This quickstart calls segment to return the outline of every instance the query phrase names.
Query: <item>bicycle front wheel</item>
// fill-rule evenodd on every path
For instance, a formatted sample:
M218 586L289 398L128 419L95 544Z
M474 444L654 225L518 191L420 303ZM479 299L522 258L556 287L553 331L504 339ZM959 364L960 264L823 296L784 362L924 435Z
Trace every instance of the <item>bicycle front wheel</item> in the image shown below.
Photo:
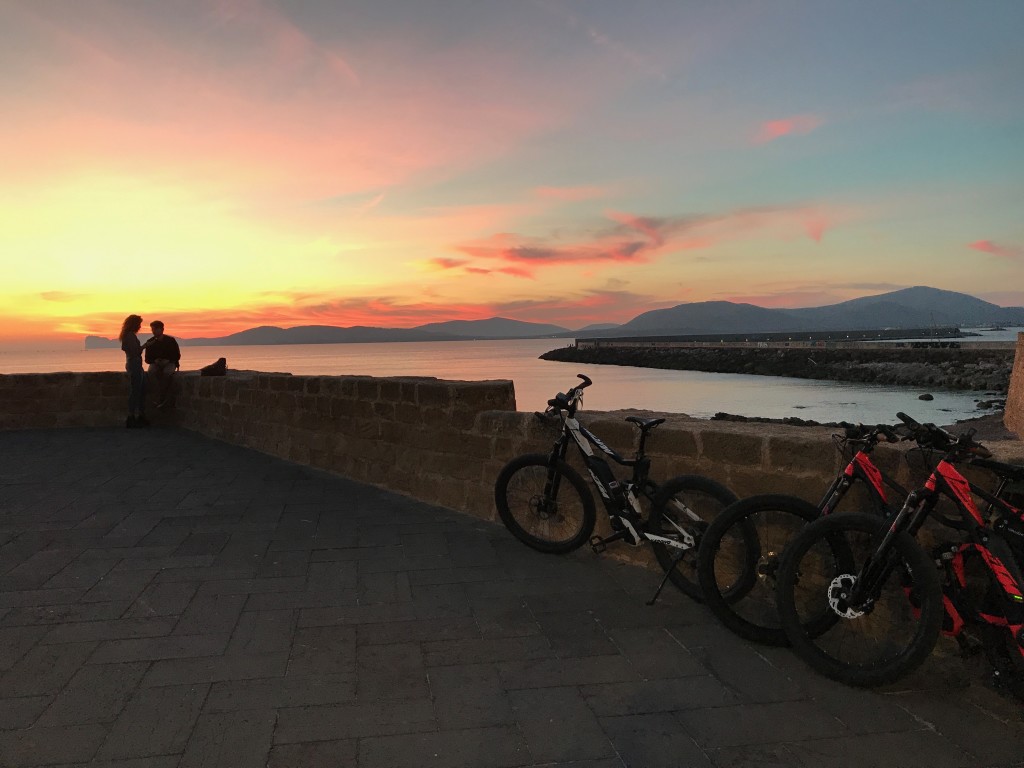
M660 565L668 574L673 584L694 600L701 601L702 595L696 572L698 547L710 522L725 509L737 501L736 495L723 485L709 478L695 475L673 477L661 487L654 500L647 528L648 533L674 540L675 545L651 540L653 551Z
M891 683L918 667L932 651L941 630L943 603L938 573L933 561L908 533L895 534L884 552L878 549L888 525L876 516L862 513L844 513L827 516L810 524L794 537L783 554L778 574L777 599L781 624L796 654L825 676L850 685L871 686ZM859 578L872 577L872 585L858 585ZM861 571L870 556L873 564L866 574ZM830 616L829 625L822 625L817 617Z
M759 495L744 499L729 507L710 524L700 544L697 568L698 581L707 606L727 627L740 636L766 645L786 645L788 641L780 622L776 603L775 588L780 558L788 541L809 522L821 517L818 508L801 498L779 495Z
M527 454L514 459L501 470L495 484L495 501L500 517L506 528L522 542L541 552L560 554L574 550L590 539L596 520L596 515L593 497L582 477L564 461L556 459L553 463L547 454Z

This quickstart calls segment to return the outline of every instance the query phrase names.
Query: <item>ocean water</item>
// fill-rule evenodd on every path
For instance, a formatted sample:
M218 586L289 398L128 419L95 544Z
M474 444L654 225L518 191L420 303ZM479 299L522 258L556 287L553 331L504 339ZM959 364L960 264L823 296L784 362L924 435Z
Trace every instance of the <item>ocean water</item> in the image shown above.
M792 378L663 370L617 366L585 365L539 360L539 354L572 342L562 339L257 346L183 346L182 371L195 370L223 356L231 369L314 375L423 376L460 380L512 379L519 411L543 410L548 399L577 383L576 373L586 373L594 382L584 395L584 410L634 409L687 414L706 419L718 412L775 418L794 417L819 421L892 422L901 409L919 420L945 424L986 413L976 408L977 401L993 397L985 393L930 390L934 401L918 400L925 389L815 381ZM68 371L124 371L124 357L118 348L55 353L34 351L0 352L0 373ZM1015 340L1015 329L984 334L980 339Z

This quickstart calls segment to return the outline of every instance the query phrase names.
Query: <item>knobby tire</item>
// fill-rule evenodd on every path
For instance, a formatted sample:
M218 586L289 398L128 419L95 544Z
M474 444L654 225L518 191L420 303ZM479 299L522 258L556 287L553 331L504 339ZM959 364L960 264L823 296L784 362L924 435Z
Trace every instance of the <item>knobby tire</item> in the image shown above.
M886 580L872 595L875 604L855 618L845 618L829 607L830 585L835 585L843 574L858 575L868 553L875 551L887 527L877 516L861 513L839 513L812 522L793 538L785 551L778 574L777 597L781 624L795 653L816 670L830 678L854 686L870 687L894 682L918 667L931 652L939 636L944 611L940 582L935 563L909 534L902 532L892 538L887 557L894 558ZM819 631L809 631L806 616L831 612L831 622ZM833 586L833 596L840 591Z
M526 454L513 459L500 472L495 483L495 502L501 520L508 530L519 540L534 549L545 553L562 554L575 550L590 539L596 520L594 499L582 477L563 460L554 459L553 470L558 478L556 498L545 498L545 487L552 460L548 454Z
M709 524L725 509L737 501L736 495L723 485L709 478L696 475L685 475L669 479L660 489L654 500L648 527L650 532L667 536L677 531L670 521L675 519L695 539L697 547L684 552L682 560L673 563L677 549L651 540L652 547L657 560L673 584L691 598L699 602L703 599L696 571L697 554L701 539ZM692 520L675 509L672 502L676 497L700 517L699 521Z
M710 524L701 542L697 567L698 581L707 606L725 626L741 637L766 645L787 646L788 641L779 619L775 593L778 568L783 549L791 537L808 523L821 517L819 508L801 498L779 495L759 495L744 499L729 507Z

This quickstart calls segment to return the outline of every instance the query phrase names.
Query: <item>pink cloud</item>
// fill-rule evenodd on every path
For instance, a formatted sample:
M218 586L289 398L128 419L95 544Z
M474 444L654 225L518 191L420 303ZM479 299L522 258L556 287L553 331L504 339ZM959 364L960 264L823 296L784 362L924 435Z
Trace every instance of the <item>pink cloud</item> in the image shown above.
M567 264L596 266L623 262L646 263L666 254L712 248L721 243L763 236L792 239L802 233L819 243L834 223L851 214L821 206L739 209L711 215L643 216L625 212L611 211L605 215L617 225L610 231L606 228L571 239L530 237L506 232L455 246L456 251L475 260L474 267L488 270L488 264L512 265L532 276L540 269Z
M568 202L574 202L605 197L609 195L611 191L609 187L594 186L559 187L548 186L535 188L534 193L538 197Z
M461 252L476 259L514 265L514 269L532 275L540 268L554 265L598 263L602 262L647 261L646 252L651 249L651 244L635 241L612 240L574 243L563 245L552 245L526 238L515 238L510 241L508 235L501 235L479 243L459 246Z
M787 135L802 135L812 132L823 124L823 119L817 116L809 114L803 114L777 120L767 121L761 124L753 138L754 144L761 144L770 142Z
M1016 259L1024 257L1024 248L1013 246L1002 246L990 240L979 240L972 243L968 244L969 248L1003 258L1008 259Z
M430 34L358 37L312 26L308 14L289 13L286 4L248 0L220 0L202 12L179 14L156 4L73 4L58 11L45 4L16 6L15 28L25 28L34 59L47 65L26 67L24 80L5 103L9 117L0 127L0 160L7 182L40 184L85 170L155 177L204 189L214 196L267 204L371 193L442 174L447 178L510 152L526 138L568 123L577 112L606 95L607 82L582 78L594 56L573 59L558 73L543 70L544 64L485 35L438 48ZM564 188L562 197L580 199L601 193L599 189ZM488 67L468 65L488 60ZM408 68L395 62L416 61Z
M825 214L818 212L810 212L804 222L804 227L806 232L809 237L817 242L821 242L825 232L830 227L832 223Z

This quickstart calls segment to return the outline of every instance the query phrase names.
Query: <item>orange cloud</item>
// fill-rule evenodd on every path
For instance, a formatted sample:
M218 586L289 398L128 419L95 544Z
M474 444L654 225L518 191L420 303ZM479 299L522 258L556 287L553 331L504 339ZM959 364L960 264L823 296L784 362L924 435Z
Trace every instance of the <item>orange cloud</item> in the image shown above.
M664 301L649 295L611 288L494 301L468 302L455 300L411 301L404 297L388 296L338 298L298 293L293 297L282 294L264 304L228 309L149 312L145 320L158 317L166 323L167 332L182 339L224 336L258 326L292 327L302 325L356 326L409 328L433 322L486 319L497 315L535 322L549 322L577 328L595 322L625 322L641 312L675 305L678 301ZM53 321L61 330L58 335L66 339L80 339L86 335L114 337L126 313L118 311L94 315L84 318L66 318ZM13 335L21 338L54 336L53 326L35 324L32 334L23 322Z
M753 138L754 144L761 144L770 142L787 135L803 135L811 132L823 124L822 118L808 114L803 114L777 120L767 121L761 124Z
M445 270L460 270L472 274L486 275L491 274L505 274L516 277L532 279L532 274L527 270L515 267L502 267L488 268L473 266L468 260L446 257L439 257L429 260L428 265L436 269Z
M1002 246L990 240L979 240L972 243L968 244L969 248L1007 259L1016 259L1024 257L1024 248L1013 246Z

